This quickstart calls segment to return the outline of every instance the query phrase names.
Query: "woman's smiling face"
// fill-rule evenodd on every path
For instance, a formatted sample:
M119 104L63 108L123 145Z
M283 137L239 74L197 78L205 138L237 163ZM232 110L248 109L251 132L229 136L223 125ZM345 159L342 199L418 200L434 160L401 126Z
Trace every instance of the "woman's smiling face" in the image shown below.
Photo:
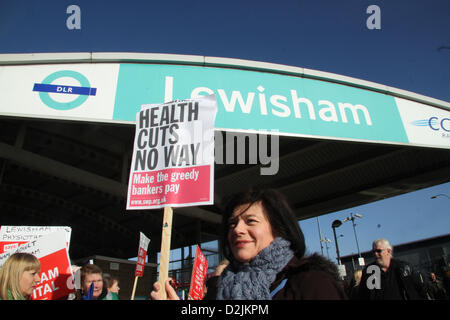
M257 202L248 207L248 204L241 205L235 208L232 215L229 220L228 225L228 243L234 257L238 261L243 263L251 261L259 252L271 244L275 237L274 237L270 223L265 213L261 202Z

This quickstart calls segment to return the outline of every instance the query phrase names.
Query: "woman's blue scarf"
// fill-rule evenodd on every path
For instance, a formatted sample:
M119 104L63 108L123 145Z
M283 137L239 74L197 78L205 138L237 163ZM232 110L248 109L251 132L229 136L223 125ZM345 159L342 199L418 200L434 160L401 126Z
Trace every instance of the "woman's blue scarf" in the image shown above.
M227 267L222 274L219 283L217 295L218 300L270 300L270 286L276 278L277 273L279 273L293 257L294 253L290 248L290 242L278 236L269 246L265 248L252 260L248 263L244 263L234 262Z

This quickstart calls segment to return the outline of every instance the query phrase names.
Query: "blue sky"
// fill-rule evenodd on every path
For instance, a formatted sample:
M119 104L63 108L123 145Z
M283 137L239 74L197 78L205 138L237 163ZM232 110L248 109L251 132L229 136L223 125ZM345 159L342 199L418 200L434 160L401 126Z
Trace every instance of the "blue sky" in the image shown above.
M350 0L340 1L330 0L240 1L236 0L222 1L201 0L179 1L120 1L90 0L80 1L50 0L33 1L25 0L0 0L0 53L61 52L138 52L188 54L255 60L295 66L330 72L366 80L410 91L450 102L450 1L446 0L382 0ZM450 228L450 200L444 197L429 199L432 195L442 193L450 195L450 183L321 217L320 222L324 236L333 240L330 224L335 219L344 219L351 212L363 214L363 218L358 223L357 229L361 250L368 250L373 239L382 236L388 238L394 245L447 233ZM345 236L339 239L342 256L357 251L351 223L346 223L337 230ZM316 219L301 222L310 250L320 252ZM66 26L68 5L77 4L81 11L80 30L70 30ZM380 29L369 30L365 23L371 15L365 12L370 5L377 5L380 10ZM333 242L330 249L330 257L336 256Z
M183 1L179 0L155 1L134 0L122 1L92 0L79 1L51 0L32 1L24 0L0 0L0 53L41 52L110 51L191 54L246 59L278 63L331 72L363 79L419 93L450 102L450 49L444 47L450 47L450 2L446 0L385 0L381 1L353 0L340 1L328 0L241 1L237 0L221 1L199 0ZM81 30L69 30L65 24L70 15L65 12L70 4L78 5L81 12ZM366 26L366 20L371 16L365 12L369 6L376 4L380 9L381 30L369 30Z

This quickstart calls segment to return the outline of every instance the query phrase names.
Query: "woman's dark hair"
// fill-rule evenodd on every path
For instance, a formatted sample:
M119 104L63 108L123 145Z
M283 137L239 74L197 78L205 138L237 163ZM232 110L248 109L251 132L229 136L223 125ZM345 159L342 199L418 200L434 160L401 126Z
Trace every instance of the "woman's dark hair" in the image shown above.
M275 237L281 237L291 242L291 248L299 259L305 255L305 242L303 233L300 228L294 213L289 205L285 196L276 190L272 189L261 189L253 188L246 191L238 193L230 197L227 203L223 217L223 232L222 236L223 252L226 258L230 260L235 260L229 247L227 238L229 229L229 219L232 215L234 210L239 206L248 204L248 208L255 203L261 202L265 213L268 219Z

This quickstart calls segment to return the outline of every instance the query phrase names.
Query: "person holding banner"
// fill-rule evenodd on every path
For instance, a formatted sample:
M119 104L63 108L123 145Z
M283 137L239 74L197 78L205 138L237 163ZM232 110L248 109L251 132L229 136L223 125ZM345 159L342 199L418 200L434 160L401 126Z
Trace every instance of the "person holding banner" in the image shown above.
M30 300L34 289L40 282L40 275L39 275L41 267L40 262L34 255L27 253L14 253L8 258L0 269L0 300Z
M223 215L223 253L230 263L220 276L216 299L221 300L313 300L347 299L345 292L339 281L339 275L336 265L328 259L316 254L305 256L306 247L303 233L300 228L297 220L285 197L277 191L272 189L252 189L235 195L229 200ZM152 299L160 299L160 287L157 282L151 294ZM176 299L173 288L166 282L167 299Z

